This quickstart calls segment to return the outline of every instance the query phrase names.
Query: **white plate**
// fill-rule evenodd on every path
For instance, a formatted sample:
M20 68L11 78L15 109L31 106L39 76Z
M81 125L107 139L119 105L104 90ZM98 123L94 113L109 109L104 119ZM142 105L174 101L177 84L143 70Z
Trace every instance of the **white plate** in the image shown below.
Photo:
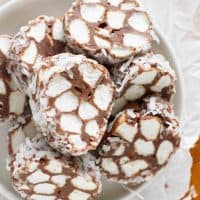
M49 15L62 16L67 9L70 5L72 1L70 0L11 0L7 3L0 7L0 34L15 34L19 29L22 25L26 24L28 20L35 18L36 16L44 14ZM184 87L182 75L180 68L173 50L163 34L156 28L157 34L160 40L160 45L154 44L154 52L158 52L163 54L169 61L172 67L175 69L178 79L176 87L177 93L175 99L175 108L176 112L179 117L183 116L184 101ZM3 125L0 129L1 130L0 137L0 194L9 199L10 200L20 200L20 198L15 192L12 188L10 182L8 173L6 169L7 147L6 141L7 131L7 127ZM124 199L134 199L129 197L134 195L127 191L121 186L117 184L109 183L105 183L103 188L103 192L101 198L103 200L108 200L113 199L117 200Z

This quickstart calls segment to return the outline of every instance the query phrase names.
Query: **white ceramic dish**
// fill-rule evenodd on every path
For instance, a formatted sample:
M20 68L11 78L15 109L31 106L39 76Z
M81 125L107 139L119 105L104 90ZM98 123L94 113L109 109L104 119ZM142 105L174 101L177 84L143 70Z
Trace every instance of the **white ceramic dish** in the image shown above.
M72 0L22 0L11 0L4 4L0 8L0 34L15 34L19 28L21 26L27 23L28 20L32 19L41 14L62 16L63 14L71 4ZM163 54L169 61L171 65L175 70L177 74L178 79L176 87L177 93L175 99L175 108L176 112L179 117L183 116L184 104L184 87L182 74L177 60L173 50L169 43L166 39L162 32L156 27L156 31L160 41L160 45L154 44L154 52L158 52ZM6 198L10 200L20 200L20 198L15 192L12 188L10 182L8 173L6 169L7 148L6 139L7 131L8 127L5 125L0 127L0 190L0 194ZM105 200L115 199L116 200L134 199L134 194L126 190L121 186L117 184L109 183L105 183L102 195L100 199Z

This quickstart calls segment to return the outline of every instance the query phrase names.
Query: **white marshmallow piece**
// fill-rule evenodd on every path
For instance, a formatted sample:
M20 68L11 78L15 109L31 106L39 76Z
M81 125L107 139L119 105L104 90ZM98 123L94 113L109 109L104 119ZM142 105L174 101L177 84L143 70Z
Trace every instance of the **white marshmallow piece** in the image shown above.
M94 103L102 110L107 110L109 106L112 102L113 94L113 90L108 85L102 84L103 85L98 85L98 86L95 91L94 94Z
M38 184L34 186L34 192L35 192L39 194L46 194L51 195L49 194L54 194L55 190L56 190L56 186L52 184L46 183L40 183L42 184Z
M88 120L93 118L97 116L98 114L98 110L92 105L87 102L82 101L80 104L79 109L79 116L84 120Z
M69 198L69 200L88 200L90 198L90 194L89 194L85 192L83 192L79 190L74 190L72 191L74 192L70 193Z
M143 119L140 121L140 125L141 133L147 140L155 140L157 137L161 129L161 125L157 118L153 117L152 117L148 119Z
M56 99L55 104L56 108L62 112L70 112L76 110L78 108L79 102L78 98L70 91L65 93L64 93Z
M78 150L82 150L86 148L86 142L83 141L79 135L69 135L69 138L70 144L71 142L75 149L76 148Z
M173 144L169 141L163 141L160 145L159 147L156 155L157 159L159 165L163 165L168 160L171 153L173 153L174 149Z
M136 78L131 81L131 83L133 83L139 85L144 85L151 84L155 78L157 74L158 73L154 70L150 71L143 72L136 77Z
M142 97L145 93L146 92L144 87L140 85L132 85L126 90L125 95L126 100L131 101L137 100L138 99Z
M65 41L65 35L63 25L61 20L57 19L56 20L52 28L52 34L54 39L60 41Z
M66 180L69 178L67 176L63 175L56 175L52 177L51 180L51 181L59 187L64 187L66 183Z
M147 39L143 36L138 34L131 33L128 33L124 34L123 44L127 47L130 47L140 49L145 48L148 43Z
M97 35L100 35L104 37L110 37L110 31L109 30L97 27L95 31L97 33L99 34Z
M85 62L83 65L82 63L79 67L79 70L82 75L85 82L87 83L92 87L94 87L101 76L102 74L103 73L99 70L94 68L91 64L87 63L87 65Z
M145 32L149 29L150 23L145 13L138 12L134 12L136 13L133 13L131 17L129 18L128 22L131 27L137 31L141 32Z
M107 49L111 48L111 43L107 40L95 35L94 37L95 43L96 43L98 47Z
M125 164L124 163L121 167L126 176L129 177L133 176L142 170L146 169L148 166L148 164L143 160L137 160L135 161L129 162Z
M46 31L46 24L43 22L42 22L32 25L28 33L27 34L28 37L32 38L37 42L39 43L44 40Z
M128 157L124 156L120 158L119 164L122 165L128 163L130 160Z
M82 121L74 115L70 114L63 114L61 117L60 121L60 125L63 130L65 131L74 132L72 133L77 133L81 134Z
M55 97L59 95L63 92L71 88L71 83L62 76L61 76L57 74L58 75L56 75L50 80L47 91L46 90L46 95L50 96L51 97Z
M85 44L89 42L90 40L90 35L89 30L86 23L82 20L80 19L76 19L72 21L71 22L69 26L69 31L71 35L75 41L81 44Z
M122 144L120 144L120 145L115 151L113 154L113 156L122 156L124 154L125 150L125 146Z
M86 132L89 136L98 137L99 135L100 130L96 120L91 120L93 121L89 121L86 125L85 130Z
M115 45L111 48L110 52L111 54L118 58L122 58L130 56L132 52L132 50L128 48L122 47Z
M88 22L91 23L101 22L104 16L105 10L106 9L102 6L97 4L83 4L81 7L80 11L81 13L82 18Z
M33 161L29 164L28 171L28 172L32 173L34 171L38 169L38 167L39 163L34 161Z
M117 127L116 131L119 135L122 138L128 141L128 142L132 142L135 137L136 133L137 135L138 130L137 123L133 126L134 125L130 125L126 123L125 123L121 124L121 125Z
M50 176L46 174L45 174L40 170L35 171L34 173L27 177L27 179L31 184L35 184L43 182L48 182L50 178Z
M124 21L126 16L123 12L119 11L109 11L107 14L107 22L110 27L114 29L119 29L123 27L124 25Z
M168 75L164 75L166 76L162 76L155 85L151 87L151 90L155 92L161 92L164 88L169 87L172 82L171 77Z
M137 153L140 155L145 156L149 156L154 154L155 150L155 149L154 145L152 141L147 141L140 139L138 139L135 143L134 145Z
M102 168L107 172L112 175L116 175L119 174L119 170L117 164L114 162L113 161L111 158L103 158L102 161Z
M62 172L62 163L60 161L53 159L54 160L50 160L47 166L45 166L45 169L49 172L53 174L63 173Z
M31 41L29 47L25 49L25 52L24 50L21 60L22 58L22 61L28 64L34 64L35 61L37 56L38 52L36 45L34 41Z
M86 190L95 190L96 188L96 184L91 181L87 180L84 178L80 176L76 176L78 177L72 179L71 181L74 186L75 187L79 189Z

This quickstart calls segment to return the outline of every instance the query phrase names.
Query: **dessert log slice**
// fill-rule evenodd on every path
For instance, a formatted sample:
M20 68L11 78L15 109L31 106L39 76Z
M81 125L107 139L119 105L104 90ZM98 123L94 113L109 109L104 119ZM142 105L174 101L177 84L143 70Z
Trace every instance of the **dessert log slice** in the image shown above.
M100 174L96 166L92 157L88 155L87 156L72 158L74 157L65 157L54 150L47 144L40 133L35 128L33 121L30 119L24 124L17 124L10 130L9 137L9 144L10 160L9 164L12 183L16 191L24 198L31 200L57 200L55 199L64 200L75 200L79 199L84 200L91 200L97 197L101 191Z
M2 122L16 117L24 113L27 103L25 94L17 90L17 87L14 82L10 75L8 74L7 69L7 68L9 64L9 50L11 43L11 37L7 35L0 35L0 121Z
M116 98L113 110L113 114L115 114L121 110L127 103L140 99L147 95L156 94L168 101L172 101L175 93L175 89L176 75L174 71L171 67L169 63L162 55L158 54L149 53L144 56L141 56L134 59L131 59L127 62L123 64L119 64L115 65L112 69L112 77L114 82L116 86Z
M63 25L63 19L58 17L40 16L35 19L30 21L29 21L27 25L22 27L18 33L14 38L11 46L10 55L13 61L17 65L10 65L9 71L14 77L19 84L18 84L22 89L26 90L29 80L35 70L33 67L36 61L42 57L52 56L65 51L65 43Z
M147 181L159 171L163 167L167 164L172 154L174 154L179 146L180 140L178 130L179 123L173 113L171 105L157 97L151 97L139 103L130 104L128 108L124 109L115 119L110 130L108 138L103 143L99 151L100 156L98 161L101 171L108 180L114 181L134 186L138 186Z
M146 53L151 48L152 36L152 25L149 16L142 6L138 1L134 0L76 0L71 8L65 15L64 26L67 44L74 52L82 53L93 58L97 59L100 63L109 65L126 60L130 57L142 53Z
M41 128L42 132L51 146L57 150L64 154L80 155L88 152L87 151L96 149L102 138L106 130L107 122L111 112L115 89L108 72L106 68L96 62L81 55L73 55L68 53L64 53L43 60L43 61L36 63L36 67L40 68L36 77L33 82L35 86L36 90L32 91L31 106L34 119Z

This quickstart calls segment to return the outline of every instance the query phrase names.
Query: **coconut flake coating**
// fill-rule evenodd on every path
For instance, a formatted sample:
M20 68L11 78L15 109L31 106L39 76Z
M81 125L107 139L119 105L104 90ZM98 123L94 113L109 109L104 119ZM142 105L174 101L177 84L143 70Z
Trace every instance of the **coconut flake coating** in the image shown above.
M20 145L24 143L26 138L30 138L31 139L35 137L36 131L36 127L34 121L33 123L31 112L30 112L25 115L22 116L21 119L13 120L12 123L10 130L9 128L8 137L8 150L9 156L10 162L18 151L20 146Z
M175 153L179 146L180 140L178 130L179 125L178 121L174 115L171 105L158 97L151 97L143 100L143 102L135 103L129 106L116 116L109 133L109 137L105 140L100 148L99 153L100 154L98 163L102 173L109 180L134 186L138 186L147 181L159 171L163 167L167 164L171 156Z
M12 119L16 117L22 115L25 110L27 105L26 96L25 94L17 90L17 87L14 82L10 75L8 74L7 69L7 68L9 64L9 50L11 43L11 37L7 35L0 35L0 120L1 122Z
M112 78L116 86L116 98L113 109L112 113L115 114L119 112L127 103L140 99L145 96L155 94L160 96L168 101L172 101L175 93L175 89L176 75L174 71L171 67L169 63L162 55L158 54L149 53L144 56L136 57L135 59L131 59L127 62L123 64L119 64L115 65L112 69Z
M29 80L35 70L33 66L38 59L45 57L52 56L65 51L65 42L63 26L63 19L58 17L47 16L43 15L36 18L36 19L29 21L27 25L22 27L13 39L10 52L10 56L15 64L10 66L9 71L14 77L18 83L18 86L25 90L26 90L28 83L29 85Z
M136 0L76 0L71 8L66 12L64 22L64 27L67 43L70 49L74 50L74 52L82 53L90 57L97 59L100 63L109 65L126 60L132 56L142 53L146 53L151 48L152 36L152 24L148 14L140 3Z
M101 190L100 175L98 169L95 165L93 158L89 155L81 157L64 157L49 146L35 128L33 121L29 120L26 124L19 124L12 128L9 134L9 150L11 158L9 166L13 187L23 198L30 200L75 200L79 199L84 200L94 199L100 194Z
M90 150L95 150L102 138L106 130L107 122L111 112L112 104L114 97L115 89L108 72L106 68L99 64L95 61L88 59L84 56L64 53L43 60L43 61L36 64L40 70L32 82L34 86L30 85L30 89L35 88L37 89L31 91L32 95L30 104L33 112L34 119L41 128L42 132L52 147L64 154L80 155L86 153Z

